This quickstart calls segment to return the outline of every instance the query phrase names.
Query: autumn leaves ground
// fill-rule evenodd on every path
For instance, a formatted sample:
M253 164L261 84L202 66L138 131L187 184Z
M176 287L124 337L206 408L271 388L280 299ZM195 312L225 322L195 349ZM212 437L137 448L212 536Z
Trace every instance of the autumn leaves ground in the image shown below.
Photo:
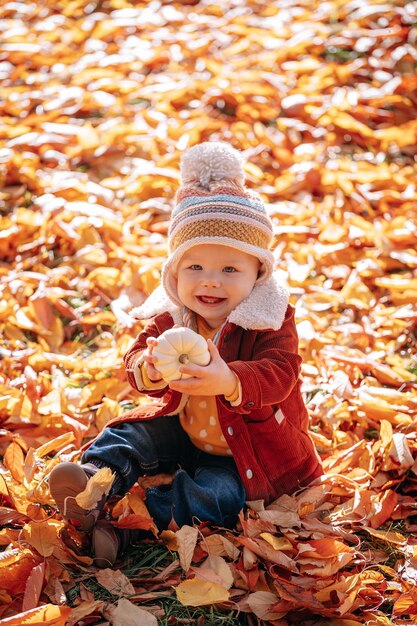
M0 615L5 624L194 624L356 625L383 626L417 623L417 521L416 355L417 329L416 52L416 4L412 2L247 2L210 3L128 2L124 0L1 3L0 196L0 329L1 506ZM82 441L95 435L111 418L143 401L127 384L120 358L139 329L127 314L157 285L166 247L167 222L178 180L178 161L184 147L208 139L226 139L247 153L247 181L262 193L274 222L276 266L296 308L303 364L303 388L311 416L311 433L327 472L322 482L293 496L284 496L265 510L260 503L246 513L235 532L207 527L175 529L139 546L111 573L94 569L83 535L66 530L51 501L46 478L60 456L75 461ZM122 501L109 503L116 524L153 528L142 501L146 481Z

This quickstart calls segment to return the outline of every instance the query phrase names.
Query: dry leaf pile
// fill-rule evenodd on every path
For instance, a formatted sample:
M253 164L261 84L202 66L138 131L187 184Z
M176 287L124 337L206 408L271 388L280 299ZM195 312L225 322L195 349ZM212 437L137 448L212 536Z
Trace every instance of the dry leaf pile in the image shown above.
M189 608L216 603L216 610L242 611L250 624L357 626L417 624L417 420L417 161L417 3L405 1L233 0L221 3L205 1L50 0L0 1L0 330L0 405L2 465L0 469L0 616L2 624L121 624L191 623L165 615L157 598L170 595ZM121 571L95 570L81 535L66 530L50 499L47 477L60 458L76 460L81 442L95 435L112 418L144 400L127 385L121 357L140 328L127 315L158 283L166 248L167 223L178 183L178 161L185 147L209 139L225 139L246 152L248 184L261 191L274 223L276 266L296 305L305 395L311 417L311 433L327 472L322 481L298 494L283 497L266 508L259 504L242 516L235 533L207 526L168 531L156 539L179 558L131 577ZM157 534L143 501L146 480L123 499L108 506L119 527L147 529ZM102 476L84 502L104 492L111 477ZM83 582L93 578L109 597L99 598Z

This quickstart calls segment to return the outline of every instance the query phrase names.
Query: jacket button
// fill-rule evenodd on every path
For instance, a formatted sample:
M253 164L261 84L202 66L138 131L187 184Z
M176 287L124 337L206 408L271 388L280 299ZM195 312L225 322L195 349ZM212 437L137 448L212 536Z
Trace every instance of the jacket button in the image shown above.
M254 406L254 402L252 401L250 401L246 403L247 408L248 407L252 407Z
M252 470L248 469L246 472L246 476L249 480L250 479L253 477L253 473Z
M234 431L233 427L229 426L227 429L228 434L231 436L233 436L234 432Z

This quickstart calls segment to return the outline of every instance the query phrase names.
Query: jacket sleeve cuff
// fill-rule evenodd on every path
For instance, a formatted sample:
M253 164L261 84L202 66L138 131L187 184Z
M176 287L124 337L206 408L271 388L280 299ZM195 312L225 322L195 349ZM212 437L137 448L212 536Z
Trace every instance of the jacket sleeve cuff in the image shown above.
M244 413L250 413L254 410L261 408L262 404L262 390L261 390L258 378L252 369L250 363L242 361L236 361L232 363L228 363L228 365L239 381L239 396L233 403L229 403L234 407L239 407L239 412ZM245 383L242 385L242 379Z
M138 391L156 390L165 388L167 384L163 379L160 381L151 381L147 375L144 365L144 361L138 360L134 367L133 371L136 385Z
M236 384L234 391L229 395L224 395L225 399L229 402L231 406L238 406L241 404L242 400L242 388L241 383L239 379L235 373L234 373Z

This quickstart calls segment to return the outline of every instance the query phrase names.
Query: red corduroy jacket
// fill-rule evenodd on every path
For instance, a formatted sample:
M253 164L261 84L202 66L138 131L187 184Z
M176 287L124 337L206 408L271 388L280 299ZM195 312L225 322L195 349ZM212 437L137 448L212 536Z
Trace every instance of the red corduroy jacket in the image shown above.
M264 499L267 504L284 493L292 493L323 473L320 461L308 432L308 415L300 390L300 372L301 358L298 354L298 339L294 318L294 308L289 305L286 291L273 283L255 289L252 295L232 313L223 329L217 344L220 354L240 380L242 389L241 405L233 406L222 396L216 397L219 422L236 463L249 501ZM158 313L139 335L125 356L125 363L128 379L133 387L153 398L153 402L135 409L109 423L113 425L121 422L152 419L164 415L177 414L186 403L188 397L167 387L156 390L146 390L142 384L139 365L142 353L146 347L146 337L157 337L180 320L178 310L171 308L171 312ZM139 316L150 318L155 311L170 307L160 292L150 307L139 307ZM272 316L271 328L264 328ZM244 326L237 324L238 319Z

